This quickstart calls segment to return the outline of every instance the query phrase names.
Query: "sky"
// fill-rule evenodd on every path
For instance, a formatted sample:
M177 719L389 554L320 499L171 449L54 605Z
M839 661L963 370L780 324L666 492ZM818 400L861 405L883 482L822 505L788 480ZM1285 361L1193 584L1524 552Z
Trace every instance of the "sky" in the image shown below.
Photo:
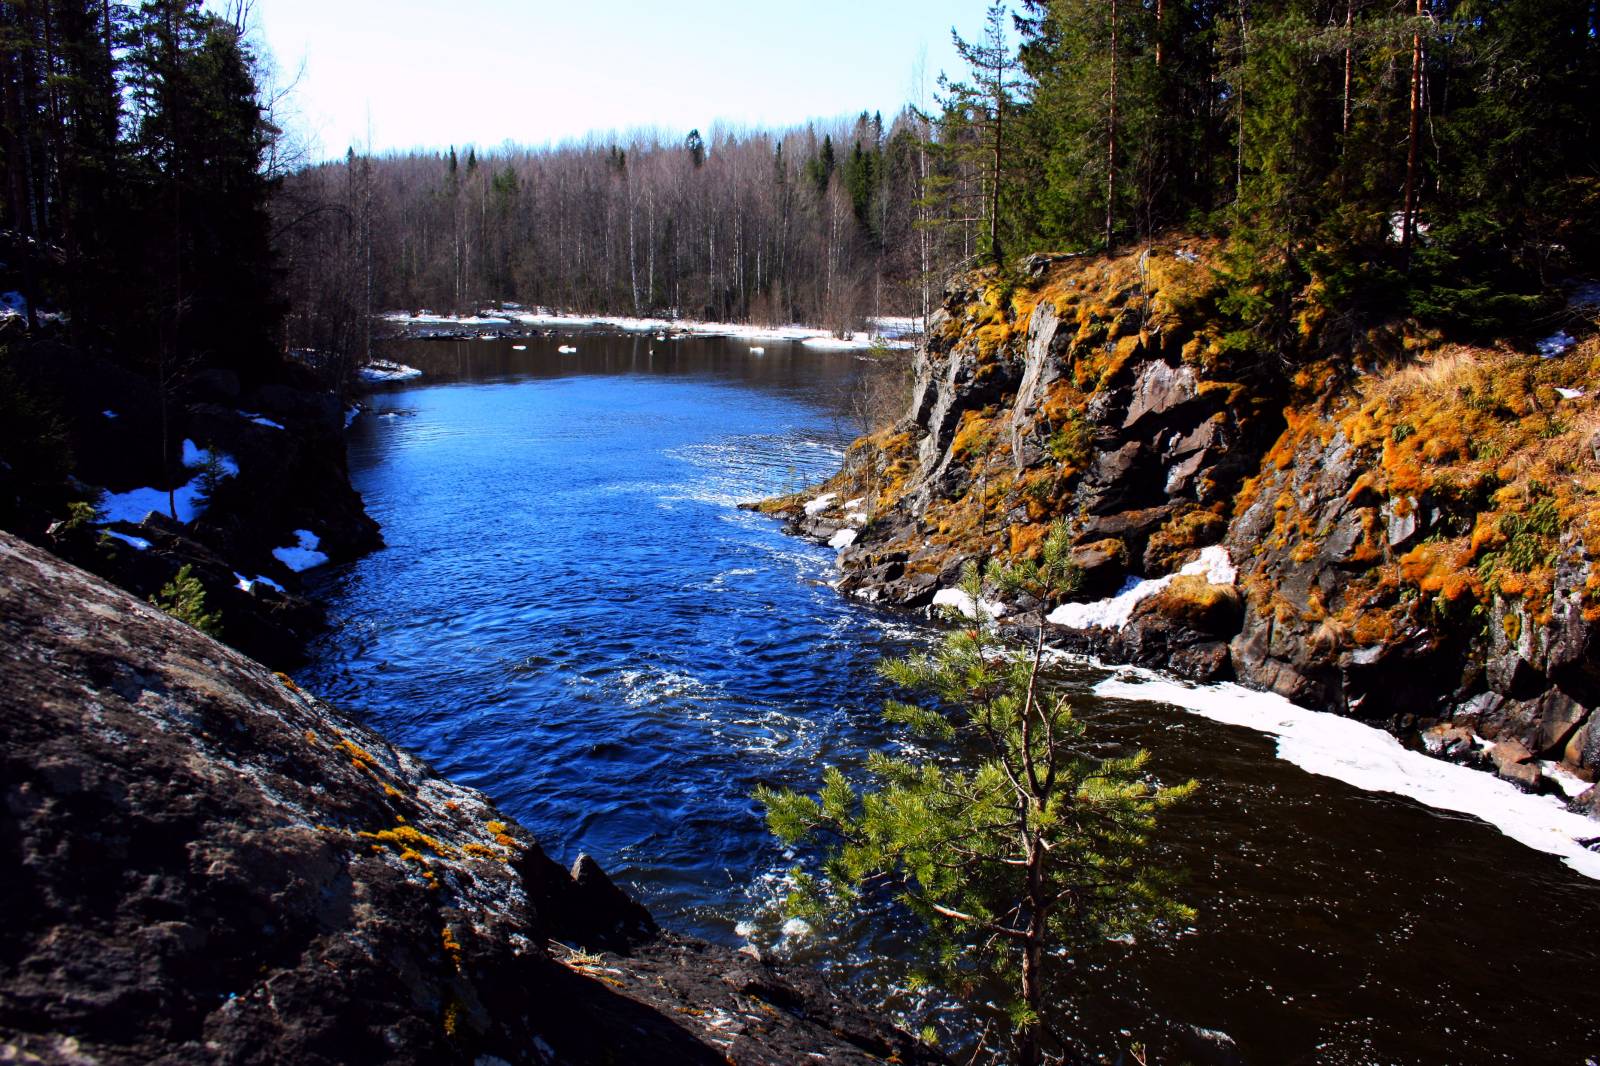
M372 150L547 144L603 132L657 127L677 133L724 124L776 127L880 109L886 121L918 92L917 67L925 71L923 94L931 96L940 70L957 74L959 63L949 38L952 25L972 40L982 27L986 0L677 0L609 0L254 0L253 21L257 40L267 45L283 82L296 79L285 124L308 138L313 158L340 156L349 145L365 143L370 122Z

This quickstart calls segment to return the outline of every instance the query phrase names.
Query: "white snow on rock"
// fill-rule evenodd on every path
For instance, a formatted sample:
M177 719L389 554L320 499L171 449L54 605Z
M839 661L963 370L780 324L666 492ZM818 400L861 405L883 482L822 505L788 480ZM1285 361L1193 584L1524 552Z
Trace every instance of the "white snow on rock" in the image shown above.
M842 550L854 544L858 535L857 530L850 528L842 528L835 532L828 542L829 547Z
M272 553L276 558L291 570L298 573L326 563L328 559L327 555L317 550L320 538L309 530L296 530L297 546L274 549Z
M816 516L832 506L837 497L835 493L826 493L815 498L804 505L804 511L809 516Z
M240 415L254 423L279 430L283 430L285 427L279 423L262 415L253 412L239 411Z
M845 517L847 522L857 526L865 525L870 518L865 512L855 511L847 512Z
M283 586L270 578L262 576L247 578L238 572L234 572L238 588L245 593L251 593L255 585L262 585L274 589L280 593L285 593Z
M188 482L172 490L169 509L169 490L154 488L139 488L120 493L107 493L101 500L102 523L124 522L138 525L151 511L170 516L175 509L177 521L184 523L192 522L204 509L204 470L214 457L224 477L231 477L239 474L239 468L232 456L199 448L193 441L185 439L182 443L182 461L185 467L197 473Z
M361 412L361 407L352 404L345 412L344 427L349 428Z
M1576 340L1564 330L1559 330L1553 334L1537 342L1536 347L1541 357L1547 359L1562 355L1576 344Z
M938 591L932 600L933 607L949 607L955 609L964 617L971 619L978 618L980 610L985 618L998 618L1004 615L1006 608L1004 604L993 601L979 600L975 608L972 598L964 591L957 588L946 588Z
M1050 623L1076 629L1099 628L1118 629L1124 626L1139 603L1164 589L1179 575L1204 575L1212 585L1232 585L1238 576L1226 549L1222 545L1204 548L1199 558L1181 568L1177 574L1155 579L1130 579L1115 596L1090 603L1069 603L1061 605L1049 614L1046 620Z
M720 336L756 342L781 341L808 343L811 347L845 351L869 349L875 341L894 348L912 348L916 342L901 338L920 330L920 320L914 319L880 318L870 320L868 332L844 339L836 338L827 330L797 325L773 326L680 319L566 315L542 310L527 312L512 312L504 316L522 325L543 328L604 327L625 331L655 334L657 340L665 341L669 330L678 335ZM468 325L490 321L486 319L451 318L422 314L412 316L401 313L385 316L392 322L441 323Z
M1578 777L1554 760L1537 761L1536 765L1544 776L1555 783L1569 799L1578 797L1590 788L1591 784Z
M1572 400L1581 398L1586 394L1581 390L1558 387L1553 390L1564 399Z
M125 543L138 550L144 551L149 549L152 544L147 540L114 531L106 530L104 535Z
M1365 791L1395 793L1436 809L1471 814L1527 847L1553 855L1584 876L1600 880L1600 855L1578 842L1597 836L1595 820L1566 810L1559 798L1531 795L1486 772L1447 762L1407 749L1386 732L1334 714L1303 709L1277 695L1252 691L1231 683L1194 687L1138 668L1125 668L1094 687L1097 696L1171 704L1218 722L1251 728L1276 738L1278 756L1311 773L1338 779Z
M422 371L416 368L386 360L376 360L358 369L357 374L363 380L370 382L390 382L414 379L422 376Z
M809 923L799 918L790 918L782 924L781 932L784 937L797 940L810 936L813 931Z
M230 477L238 475L239 469L234 459L225 453L215 452L200 448L191 440L185 439L182 443L182 462L185 467L194 470L205 468L215 459L224 475Z

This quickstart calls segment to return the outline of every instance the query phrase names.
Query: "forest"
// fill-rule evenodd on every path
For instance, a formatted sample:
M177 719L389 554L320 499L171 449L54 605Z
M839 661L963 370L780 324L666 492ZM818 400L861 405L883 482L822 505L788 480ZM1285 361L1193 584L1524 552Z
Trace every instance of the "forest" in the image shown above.
M966 69L946 73L925 105L775 131L648 132L538 148L468 146L375 155L354 144L340 161L297 163L273 117L279 102L249 31L250 3L234 2L222 16L195 0L29 0L0 4L3 75L0 226L14 250L7 274L26 307L61 311L75 338L137 366L264 365L286 350L348 354L369 344L371 314L397 308L466 312L499 300L577 311L815 324L848 331L875 314L927 315L951 272L982 262L1010 267L1026 252L1070 253L1132 245L1173 230L1227 238L1228 299L1240 343L1279 349L1314 320L1333 342L1396 315L1471 335L1528 329L1557 305L1562 279L1593 271L1600 206L1600 46L1594 0L1035 0L991 6L979 31L956 41Z

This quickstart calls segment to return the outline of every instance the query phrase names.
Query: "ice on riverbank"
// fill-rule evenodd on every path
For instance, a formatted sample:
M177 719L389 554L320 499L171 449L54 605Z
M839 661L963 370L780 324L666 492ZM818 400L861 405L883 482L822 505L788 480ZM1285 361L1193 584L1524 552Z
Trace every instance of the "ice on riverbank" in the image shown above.
M1171 704L1220 723L1248 727L1276 738L1278 756L1309 772L1336 779L1368 792L1388 792L1407 797L1435 809L1473 815L1525 846L1559 857L1565 864L1586 877L1600 879L1600 855L1579 843L1600 835L1600 822L1566 810L1558 798L1528 794L1491 774L1406 749L1389 733L1339 715L1302 709L1278 695L1253 691L1231 683L1197 686L1169 679L1139 668L1123 668L1093 688L1098 697Z

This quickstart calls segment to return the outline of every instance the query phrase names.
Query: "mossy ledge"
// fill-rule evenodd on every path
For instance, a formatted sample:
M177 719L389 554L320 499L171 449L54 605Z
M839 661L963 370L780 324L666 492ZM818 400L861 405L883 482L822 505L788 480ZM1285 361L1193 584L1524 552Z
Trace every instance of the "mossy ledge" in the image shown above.
M1405 320L1362 325L1326 306L1315 283L1297 296L1284 337L1268 345L1225 315L1221 248L1214 240L1173 238L1117 256L1030 256L1011 280L985 270L954 280L915 360L912 395L902 420L852 444L841 470L820 487L757 505L801 533L841 544L842 591L871 602L921 608L970 561L1033 554L1052 520L1073 522L1085 601L1111 595L1129 579L1170 575L1210 545L1226 546L1239 575L1227 595L1185 578L1141 603L1122 627L1055 630L1057 642L1110 659L1160 667L1197 680L1235 679L1312 708L1360 717L1448 754L1479 760L1527 788L1555 789L1537 764L1554 763L1592 783L1600 765L1600 406L1600 307L1578 298L1544 332L1564 331L1559 354L1538 351L1533 337L1457 344ZM1495 743L1518 758L1486 757L1474 737ZM1600 798L1592 787L1574 805L1595 814Z
M805 972L782 973L749 956L664 932L586 856L570 874L549 859L525 830L476 791L454 784L267 668L58 558L0 532L0 845L8 861L0 886L0 1061L59 1063L690 1063L939 1062L910 1038L832 994Z

